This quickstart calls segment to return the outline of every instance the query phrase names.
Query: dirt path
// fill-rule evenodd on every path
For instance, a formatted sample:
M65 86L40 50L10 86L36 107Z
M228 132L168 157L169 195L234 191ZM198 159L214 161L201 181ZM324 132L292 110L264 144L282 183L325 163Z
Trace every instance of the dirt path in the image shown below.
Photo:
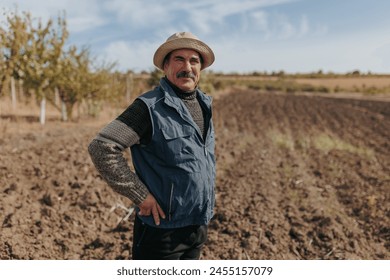
M215 218L210 225L209 240L203 254L205 259L390 259L390 103L385 101L326 98L322 97L266 94L251 92L237 92L217 99L214 103L214 118L217 134L217 206ZM50 121L45 128L18 120L7 124L0 139L0 259L123 259L131 257L132 219L118 223L126 213L119 208L109 212L118 203L129 206L130 202L112 192L100 178L93 167L85 149L102 124L65 124Z

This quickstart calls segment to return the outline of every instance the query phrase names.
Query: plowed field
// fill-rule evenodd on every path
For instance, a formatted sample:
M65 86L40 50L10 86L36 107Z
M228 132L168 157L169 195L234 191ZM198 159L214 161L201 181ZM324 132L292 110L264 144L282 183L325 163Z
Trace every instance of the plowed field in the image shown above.
M217 191L216 214L210 225L208 242L203 252L202 259L390 259L390 103L388 99L384 101L237 91L214 100L214 119L217 136ZM113 192L101 179L95 170L87 153L87 145L104 123L100 122L84 122L64 124L58 121L51 121L43 128L25 118L14 118L6 121L3 117L0 142L0 259L131 259L132 218L120 221L127 213L119 205L129 207L131 202Z

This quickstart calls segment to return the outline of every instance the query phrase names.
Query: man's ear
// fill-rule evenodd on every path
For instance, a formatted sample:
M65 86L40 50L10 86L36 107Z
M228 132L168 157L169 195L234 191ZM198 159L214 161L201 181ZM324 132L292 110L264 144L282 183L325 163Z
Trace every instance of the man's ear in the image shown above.
M169 61L167 60L165 60L163 66L163 71L166 72L169 65Z

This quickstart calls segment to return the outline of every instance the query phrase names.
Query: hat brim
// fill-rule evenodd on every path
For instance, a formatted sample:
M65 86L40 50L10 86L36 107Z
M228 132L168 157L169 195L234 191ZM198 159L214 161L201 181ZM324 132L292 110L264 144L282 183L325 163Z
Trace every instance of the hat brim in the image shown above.
M197 51L202 57L203 62L201 66L201 70L202 70L210 66L214 62L215 58L214 54L210 47L204 43L202 41L190 38L178 38L166 42L161 45L156 51L154 55L153 62L156 67L163 70L164 66L163 65L165 57L171 52L178 49L191 49Z

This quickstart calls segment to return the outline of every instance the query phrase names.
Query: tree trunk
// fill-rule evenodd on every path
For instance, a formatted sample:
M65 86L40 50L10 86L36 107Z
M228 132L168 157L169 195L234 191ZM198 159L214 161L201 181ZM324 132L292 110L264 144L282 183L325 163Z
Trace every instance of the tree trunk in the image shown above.
M11 92L12 108L15 109L16 109L17 104L16 91L15 82L14 77L11 77Z
M60 105L61 102L61 107L63 102L60 98L60 96L59 91L57 87L55 87L54 92L55 96L54 97L54 101L55 105L59 107Z
M46 99L47 98L43 97L40 104L40 124L43 125L45 124L46 114Z
M18 97L19 95L19 100L21 103L25 102L24 90L23 85L23 80L21 79L19 79L19 93Z
M61 120L65 122L69 121L68 120L68 116L66 104L64 101L61 101Z

